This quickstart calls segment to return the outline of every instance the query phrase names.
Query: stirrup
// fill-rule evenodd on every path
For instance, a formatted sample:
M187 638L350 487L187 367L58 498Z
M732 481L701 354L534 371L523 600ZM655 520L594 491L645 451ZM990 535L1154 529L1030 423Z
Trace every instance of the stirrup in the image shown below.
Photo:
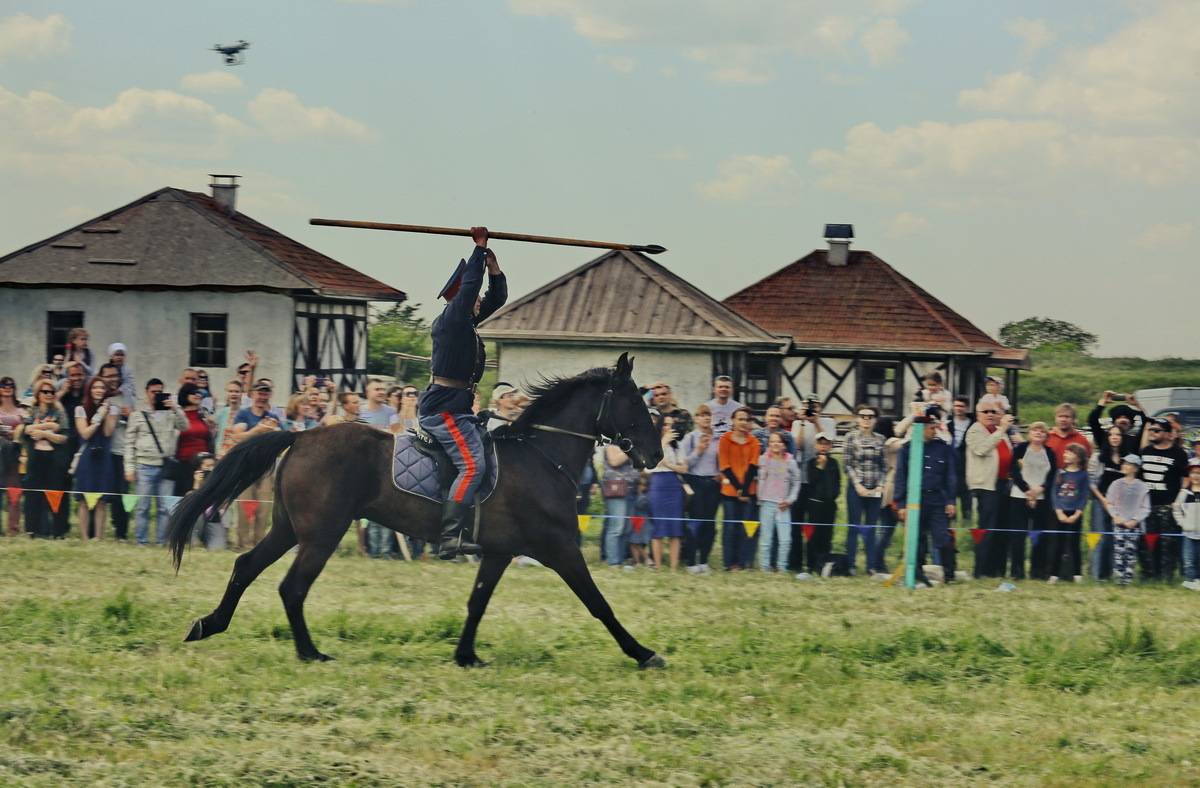
M466 539L465 528L456 535L442 540L439 546L438 559L443 560L452 560L460 555L482 555L483 551L481 546Z

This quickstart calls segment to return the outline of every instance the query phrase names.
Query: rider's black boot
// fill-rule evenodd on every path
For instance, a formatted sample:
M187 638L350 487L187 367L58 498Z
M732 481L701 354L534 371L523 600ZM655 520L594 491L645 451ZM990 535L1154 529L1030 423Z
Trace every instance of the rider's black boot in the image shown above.
M467 526L473 508L470 503L448 500L443 503L441 540L438 555L440 560L450 560L459 555L478 555L482 553L482 547L470 541Z

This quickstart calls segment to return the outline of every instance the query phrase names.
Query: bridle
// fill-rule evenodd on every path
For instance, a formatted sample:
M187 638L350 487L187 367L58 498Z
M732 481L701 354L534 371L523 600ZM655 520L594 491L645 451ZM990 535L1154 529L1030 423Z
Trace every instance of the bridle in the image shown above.
M638 465L645 466L645 459L631 439L623 435L616 423L615 415L612 409L613 390L609 388L604 394L598 411L594 420L595 432L591 434L569 430L548 425L534 423L528 426L532 429L551 433L568 435L604 445L615 445ZM573 483L577 483L577 477L552 458L542 449L534 443L528 443L547 458L554 467L568 476ZM496 439L511 439L523 442L525 436L520 434L509 436L496 435ZM606 435L604 421L607 416L608 422L608 432L611 436Z

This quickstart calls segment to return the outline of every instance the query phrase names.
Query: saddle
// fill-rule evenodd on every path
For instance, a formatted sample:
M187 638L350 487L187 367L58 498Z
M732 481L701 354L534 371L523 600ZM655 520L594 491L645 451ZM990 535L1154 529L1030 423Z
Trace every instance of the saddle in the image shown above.
M394 443L392 471L393 482L398 489L440 504L448 497L449 490L458 472L446 451L437 439L416 425L408 430L397 434ZM486 461L483 482L479 490L478 501L482 502L493 492L498 481L498 465L495 452L495 444L490 434L479 425Z

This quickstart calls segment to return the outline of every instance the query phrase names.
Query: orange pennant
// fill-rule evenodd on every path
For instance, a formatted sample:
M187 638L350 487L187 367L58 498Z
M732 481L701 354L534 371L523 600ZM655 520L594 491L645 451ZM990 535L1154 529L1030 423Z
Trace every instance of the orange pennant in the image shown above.
M743 521L743 525L746 530L746 534L748 538L753 538L758 529L760 524L759 521Z
M590 515L577 515L579 531L582 533L586 532L586 531L591 519Z
M1159 534L1145 534L1144 537L1148 548L1152 551L1154 550L1157 541L1159 537Z
M1086 533L1086 539L1089 549L1094 549L1099 542L1101 538L1101 533Z
M970 532L976 545L980 543L987 529L980 529L970 529Z
M639 533L642 531L646 518L644 517L630 517L635 533Z
M249 521L253 520L260 503L256 500L239 500L245 519Z
M89 510L93 510L103 495L102 493L94 492L86 492L82 494Z
M9 487L7 490L9 501L12 506L16 505L23 491L21 488Z
M63 495L63 491L57 491L47 490L44 491L51 508L54 513L58 513Z
M815 524L802 524L801 528L803 535L806 540L811 540L813 535L815 531Z

